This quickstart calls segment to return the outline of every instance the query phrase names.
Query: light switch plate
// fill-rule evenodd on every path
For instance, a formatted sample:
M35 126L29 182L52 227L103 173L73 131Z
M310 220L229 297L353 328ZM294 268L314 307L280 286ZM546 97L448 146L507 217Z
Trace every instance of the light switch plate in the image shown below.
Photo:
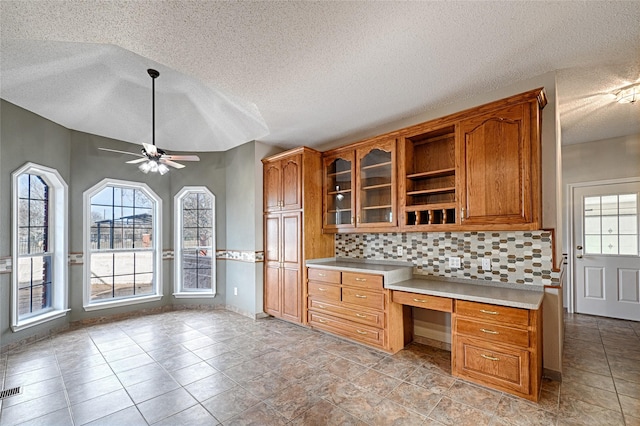
M398 247L397 245L396 253L397 251L397 256L403 256L403 246L399 245Z
M449 260L449 267L452 268L460 268L461 266L461 259L458 257L450 257Z

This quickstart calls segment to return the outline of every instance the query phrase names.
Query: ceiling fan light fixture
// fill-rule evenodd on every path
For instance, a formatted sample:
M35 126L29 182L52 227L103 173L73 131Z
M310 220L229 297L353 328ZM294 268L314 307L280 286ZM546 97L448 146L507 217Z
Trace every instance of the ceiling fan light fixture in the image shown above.
M138 167L140 171L141 171L146 174L150 171L151 168L150 161L147 161L143 163Z
M635 103L640 97L640 82L632 85L624 87L615 92L616 100L619 103Z
M161 174L159 175L163 175L169 172L170 169L164 164L159 164L158 166L158 170L157 171Z

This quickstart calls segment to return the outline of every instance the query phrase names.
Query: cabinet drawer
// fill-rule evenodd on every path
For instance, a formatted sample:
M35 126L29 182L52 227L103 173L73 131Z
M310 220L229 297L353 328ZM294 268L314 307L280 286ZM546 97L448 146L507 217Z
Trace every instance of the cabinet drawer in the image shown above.
M384 310L384 294L363 290L356 288L342 287L342 300L343 302L371 308L375 309Z
M379 275L375 275L358 273L346 272L342 272L342 283L346 285L360 287L365 288L369 290L383 290L383 277Z
M502 387L526 394L528 394L530 389L529 358L529 352L525 350L511 349L494 346L490 343L461 337L456 339L456 364L455 369L457 374L488 383L492 383Z
M476 320L466 319L457 317L455 321L454 330L455 333L479 338L484 340L518 346L527 349L529 346L529 331L525 329L513 328L496 325L489 323L480 322Z
M453 300L448 298L425 295L415 293L398 291L392 291L392 298L393 302L401 304L439 311L448 312L453 312Z
M311 282L311 280L308 284L308 293L310 297L316 298L324 300L335 301L339 302L341 299L341 290L340 286L333 285L320 282Z
M383 312L378 312L361 310L348 308L337 304L329 303L321 300L309 299L308 309L322 313L327 313L359 323L381 328L384 327L384 316Z
M383 347L384 345L384 331L381 329L360 324L347 320L332 316L309 311L309 324L314 327L326 330L339 335L365 343Z
M308 268L308 279L311 281L318 281L334 283L339 284L341 279L341 272L339 271L328 270L320 269Z
M497 322L503 324L510 324L526 326L529 324L529 311L526 309L508 307L458 300L456 303L456 314L462 316L475 318L479 318L484 320Z

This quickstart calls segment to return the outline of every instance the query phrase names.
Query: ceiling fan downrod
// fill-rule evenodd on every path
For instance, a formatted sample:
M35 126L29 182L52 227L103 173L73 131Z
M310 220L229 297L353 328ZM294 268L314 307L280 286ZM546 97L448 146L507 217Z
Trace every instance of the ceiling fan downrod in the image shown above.
M149 75L152 79L152 143L155 147L155 91L155 79L159 77L160 73L156 70L152 69L148 69L147 71Z

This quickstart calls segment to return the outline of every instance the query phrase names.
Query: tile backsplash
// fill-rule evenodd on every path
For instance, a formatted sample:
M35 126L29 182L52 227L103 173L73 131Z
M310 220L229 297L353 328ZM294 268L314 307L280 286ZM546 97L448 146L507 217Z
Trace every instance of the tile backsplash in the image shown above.
M378 260L408 261L413 263L415 274L474 279L538 286L551 285L560 285L560 273L553 270L552 254L553 250L552 233L548 231L534 231L498 232L452 232L404 233L337 234L335 238L336 257ZM461 261L461 268L449 268L449 257L459 257ZM482 259L490 259L492 270L486 271L482 269ZM398 256L398 247L402 247L402 254Z

